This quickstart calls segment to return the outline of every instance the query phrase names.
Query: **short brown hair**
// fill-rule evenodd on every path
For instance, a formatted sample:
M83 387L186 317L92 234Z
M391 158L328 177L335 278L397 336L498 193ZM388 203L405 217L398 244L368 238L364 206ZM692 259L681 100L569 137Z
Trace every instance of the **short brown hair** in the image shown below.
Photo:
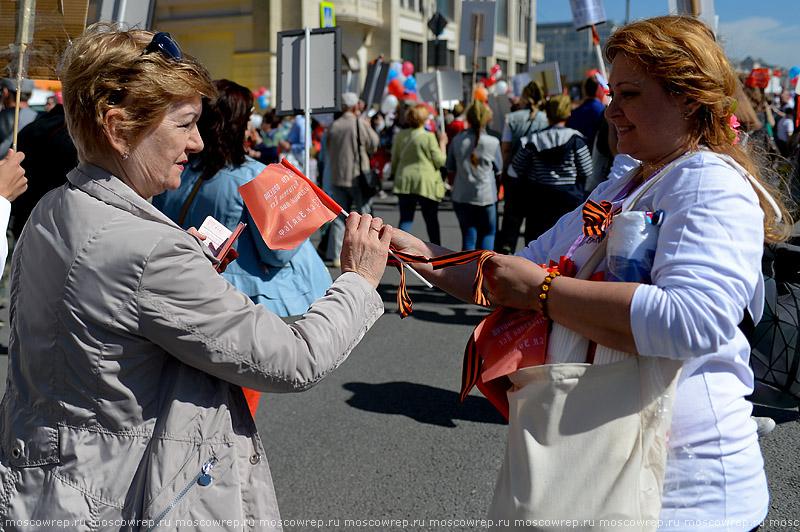
M418 104L408 109L406 113L406 121L411 128L418 128L425 124L430 115L428 108L424 105Z
M173 60L158 52L141 55L155 34L142 30L124 31L109 23L97 23L88 27L82 35L74 40L67 52L60 76L63 86L63 101L68 129L77 149L80 161L95 160L109 150L104 123L105 113L114 108L122 110L125 116L119 127L131 147L135 147L145 132L159 123L176 100L198 96L212 99L216 93L207 69L193 58L185 54L181 60Z

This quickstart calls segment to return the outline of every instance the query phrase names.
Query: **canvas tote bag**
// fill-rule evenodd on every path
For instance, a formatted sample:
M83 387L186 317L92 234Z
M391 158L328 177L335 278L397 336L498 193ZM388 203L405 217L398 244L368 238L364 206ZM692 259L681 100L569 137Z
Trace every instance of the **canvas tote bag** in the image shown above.
M598 346L594 358L602 357L608 364L584 364L590 340L554 323L548 341L548 360L580 360L523 368L507 376L513 385L507 393L510 415L506 451L488 516L495 526L508 530L619 530L656 531L658 524L667 451L667 437L681 362L664 358L638 356ZM575 277L587 279L605 257L605 238ZM649 187L681 160L682 156L637 189L622 210L630 210Z

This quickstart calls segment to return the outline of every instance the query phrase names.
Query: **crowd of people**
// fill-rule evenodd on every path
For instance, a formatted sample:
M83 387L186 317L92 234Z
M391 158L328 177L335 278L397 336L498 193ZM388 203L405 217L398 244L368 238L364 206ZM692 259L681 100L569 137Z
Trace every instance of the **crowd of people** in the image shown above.
M254 93L231 80L215 79L168 35L95 23L70 45L62 70L63 104L53 100L41 116L19 113L29 122L19 133L18 152L0 143L0 228L12 218L10 375L0 411L0 517L13 520L32 517L160 522L168 516L223 517L244 522L278 517L277 501L252 412L256 406L248 392L303 392L339 366L384 310L377 290L390 248L409 256L437 257L454 252L442 246L437 210L448 195L462 232L461 250L488 250L481 268L473 262L440 269L423 262L411 266L427 280L462 300L538 312L551 323L587 340L578 361L600 363L599 346L614 352L614 360L666 358L680 362L659 512L676 523L712 518L754 524L729 530L750 531L767 515L768 492L749 396L753 389L749 341L742 323L760 319L765 287L760 273L763 244L789 239L799 153L793 99L787 91L774 99L736 74L709 29L695 19L669 16L633 22L614 32L605 48L611 78L586 77L580 103L565 95L549 95L536 80L526 85L497 132L485 90L439 117L428 104L404 100L388 113L366 108L355 93L343 93L341 114L313 118L311 153L305 154L305 118L253 113ZM283 157L315 181L350 215L329 223L317 248L308 239L293 250L272 250L265 244L237 188ZM571 261L579 269L603 251L616 214L641 205L659 228L648 279L614 284L575 277L548 265ZM530 458L507 452L490 513L493 519L543 516L519 475L531 468ZM210 215L229 229L246 222L233 262L219 263L197 230ZM361 178L374 169L397 199L400 221L396 229L375 217ZM526 381L515 372L508 441L526 441ZM18 86L3 78L0 142L9 143L5 125ZM421 239L413 223L419 205L428 240ZM602 214L596 221L586 214L587 205ZM334 280L323 260L342 272Z

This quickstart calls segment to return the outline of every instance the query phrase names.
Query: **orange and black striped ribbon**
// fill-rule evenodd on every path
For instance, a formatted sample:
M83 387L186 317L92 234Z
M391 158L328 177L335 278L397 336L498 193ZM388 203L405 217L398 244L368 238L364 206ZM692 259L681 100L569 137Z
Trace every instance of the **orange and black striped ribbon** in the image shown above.
M457 252L430 258L405 253L392 249L395 255L406 262L431 264L434 270L478 261L476 276L473 286L473 299L476 304L483 306L490 306L490 303L483 293L483 266L488 259L495 255L493 251L483 250L476 250ZM465 349L462 370L461 402L463 402L470 390L476 384L479 377L482 364L482 360L478 353L473 332ZM390 257L389 262L397 268L400 274L400 284L398 288L397 301L398 311L402 319L412 313L412 302L406 288L406 279L403 265L395 259Z
M489 306L490 304L483 294L482 290L483 280L483 266L488 259L495 255L493 251L483 250L475 250L456 252L430 258L405 253L392 249L396 256L406 262L415 263L431 264L435 270L453 266L466 264L478 260L478 266L475 280L473 286L473 299L477 305ZM388 263L395 266L400 274L400 284L398 288L397 301L398 311L402 319L412 313L412 303L406 287L406 279L402 263L390 257Z
M614 215L621 211L621 206L613 211L613 204L608 201L602 201L598 203L592 200L587 200L583 208L582 213L584 224L583 233L585 237L598 236L603 236L610 225Z
M482 365L482 359L477 350L477 345L475 340L473 331L465 348L462 366L462 379L460 395L460 401L463 403L472 388L477 384Z

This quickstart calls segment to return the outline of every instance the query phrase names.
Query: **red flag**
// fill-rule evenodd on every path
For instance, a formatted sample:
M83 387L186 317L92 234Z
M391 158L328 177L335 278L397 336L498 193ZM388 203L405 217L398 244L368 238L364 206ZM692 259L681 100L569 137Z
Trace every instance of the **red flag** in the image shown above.
M238 189L267 246L273 249L294 249L326 222L333 220L342 210L340 206L284 159L281 164L270 164L253 180Z

